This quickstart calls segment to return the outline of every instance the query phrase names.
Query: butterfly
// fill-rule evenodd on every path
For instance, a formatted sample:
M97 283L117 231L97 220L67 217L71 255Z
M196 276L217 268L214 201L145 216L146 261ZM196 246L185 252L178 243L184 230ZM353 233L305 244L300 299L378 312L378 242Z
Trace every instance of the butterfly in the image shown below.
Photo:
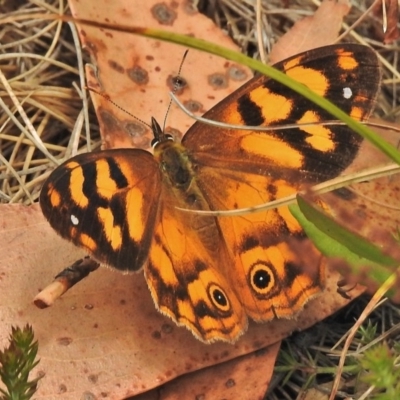
M286 206L271 210L237 216L214 216L180 210L232 210L266 203L295 193L306 186L338 176L354 159L362 141L361 137L343 125L311 125L332 118L327 112L287 87L264 76L256 76L203 115L206 119L247 126L275 126L291 124L302 124L290 129L260 132L243 129L221 128L197 122L188 130L180 143L171 139L153 118L154 154L141 149L115 149L82 154L69 159L54 170L44 184L40 196L42 212L56 232L64 238L85 249L100 262L122 271L136 271L144 269L145 278L157 308L179 325L185 326L200 340L207 343L218 341L234 342L246 331L249 318L260 323L278 318L293 318L309 300L323 290L325 282L324 264L321 255L313 246ZM376 54L369 48L355 44L339 44L307 51L278 63L274 66L335 104L357 120L366 120L372 111L380 84L380 69Z

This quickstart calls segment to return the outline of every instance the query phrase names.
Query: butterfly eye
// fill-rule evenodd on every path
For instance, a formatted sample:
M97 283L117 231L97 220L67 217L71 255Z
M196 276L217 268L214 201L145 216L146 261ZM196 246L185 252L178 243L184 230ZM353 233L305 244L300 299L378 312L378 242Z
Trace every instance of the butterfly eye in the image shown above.
M252 288L259 294L264 294L268 293L275 283L275 280L273 272L269 266L265 264L261 263L257 263L252 266L250 273L250 283Z
M221 287L215 284L211 284L208 290L210 300L215 307L221 311L227 312L230 308L230 304L228 299L225 293Z
M174 137L173 136L169 134L166 134L162 137L164 138L153 138L151 141L151 147L154 149L157 145L166 141L174 141Z

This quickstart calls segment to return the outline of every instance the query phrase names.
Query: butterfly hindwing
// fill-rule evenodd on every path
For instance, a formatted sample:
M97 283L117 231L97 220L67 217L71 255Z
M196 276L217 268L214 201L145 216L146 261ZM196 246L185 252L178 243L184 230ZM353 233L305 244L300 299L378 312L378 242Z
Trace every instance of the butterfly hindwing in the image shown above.
M208 342L218 340L233 341L243 333L247 326L247 316L224 271L224 266L231 264L224 243L219 240L220 234L218 227L213 217L204 219L195 214L185 215L166 202L170 197L166 194L161 202L159 223L155 228L153 241L149 256L149 261L145 268L145 276L157 308L164 314L170 317L179 325L183 325L190 328L198 339Z
M248 316L257 321L268 321L274 318L291 318L303 307L306 302L321 291L324 286L324 269L321 263L321 255L306 237L298 222L292 215L287 206L274 209L232 217L226 216L218 217L218 224L227 247L230 249L235 271L232 281L232 286L244 307ZM294 194L297 187L283 180L219 168L199 167L197 171L197 178L200 183L202 192L206 193L207 200L219 210L228 210L251 207L255 201L265 203Z
M63 237L84 248L98 260L120 270L139 270L147 258L157 213L157 207L160 194L160 170L152 155L145 151L137 149L117 149L79 155L67 161L56 169L44 185L41 192L40 201L42 211L52 227Z

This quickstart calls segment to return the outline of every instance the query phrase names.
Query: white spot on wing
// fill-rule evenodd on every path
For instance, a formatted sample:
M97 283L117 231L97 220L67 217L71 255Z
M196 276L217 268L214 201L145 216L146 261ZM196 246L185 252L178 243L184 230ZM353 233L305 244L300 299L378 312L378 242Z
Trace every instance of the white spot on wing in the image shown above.
M347 87L343 88L343 97L346 99L350 99L353 95L351 88Z
M71 220L72 224L76 226L77 225L79 224L79 220L75 215L71 215Z

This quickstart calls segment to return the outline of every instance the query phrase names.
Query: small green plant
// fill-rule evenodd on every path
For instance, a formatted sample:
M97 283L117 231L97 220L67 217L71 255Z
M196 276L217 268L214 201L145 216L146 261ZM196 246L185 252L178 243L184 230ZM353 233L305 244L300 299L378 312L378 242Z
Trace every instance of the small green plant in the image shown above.
M400 372L399 355L394 352L392 348L391 350L385 342L377 345L366 351L360 361L361 366L365 371L361 377L362 380L375 387L374 391L369 398L379 400L385 400L400 399Z
M377 334L378 328L377 324L373 324L370 319L368 319L367 324L362 325L359 329L359 334L361 335L360 342L361 345L366 345L371 342L376 338Z
M12 327L12 331L9 340L9 346L0 352L0 378L7 390L0 389L1 400L29 400L33 396L37 389L37 384L41 377L29 381L29 375L32 370L40 361L36 359L38 348L38 342L34 341L34 335L32 327L27 324L24 328Z

